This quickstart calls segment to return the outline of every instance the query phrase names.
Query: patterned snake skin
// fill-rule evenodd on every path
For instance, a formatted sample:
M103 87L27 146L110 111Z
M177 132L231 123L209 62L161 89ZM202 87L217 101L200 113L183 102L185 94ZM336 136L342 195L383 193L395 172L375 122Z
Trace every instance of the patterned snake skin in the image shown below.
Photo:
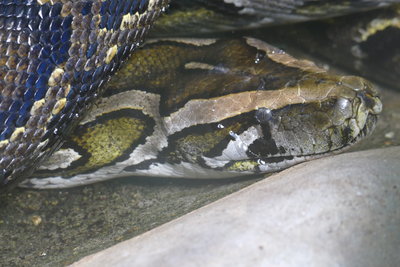
M168 5L169 0L0 0L0 173L0 187L30 175L39 164L61 145L63 137L73 128L100 92L98 90L126 57L141 44L153 22ZM394 1L381 1L369 0L357 1L263 0L243 1L239 0L199 1L205 2L213 8L218 8L242 15L247 19L253 17L266 23L290 20L294 21L338 13L325 8L332 5L340 7L339 12L346 13L355 9L379 6ZM175 2L193 3L190 1L180 0ZM270 19L264 20L265 15Z
M152 23L166 7L168 0L88 0L84 1L50 0L1 0L0 5L0 105L0 182L2 186L29 174L39 162L59 146L62 137L90 105L98 93L98 89L117 68L120 64L143 40Z

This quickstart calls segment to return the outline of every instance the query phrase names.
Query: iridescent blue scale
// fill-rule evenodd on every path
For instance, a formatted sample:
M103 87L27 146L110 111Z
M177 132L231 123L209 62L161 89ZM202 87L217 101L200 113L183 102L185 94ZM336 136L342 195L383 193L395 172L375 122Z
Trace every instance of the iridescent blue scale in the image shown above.
M116 10L117 5L119 1L120 0L112 0L108 1L111 3L109 3L108 12L109 14L114 15Z
M98 44L96 43L94 43L90 45L87 51L86 56L87 58L91 58L93 56L97 49Z
M3 125L5 121L8 116L9 115L7 111L4 111L0 112L0 124Z
M40 75L46 73L46 69L47 70L49 66L49 62L47 61L42 61L39 65L37 69L37 73Z
M61 27L62 25L62 29L64 32L73 31L70 29L72 22L73 18L72 17L70 14L69 16L65 17L62 22Z
M8 113L10 114L9 117L6 119L5 124L8 128L9 127L10 130L13 130L13 126L15 125L15 122L17 118L17 114L10 112Z
M52 18L50 26L50 30L53 32L60 32L61 25L63 21L62 18L58 17L54 17L56 18Z
M1 130L0 139L1 140L8 139L11 135L13 131L14 130L10 127L5 128L2 132Z
M0 28L12 31L29 30L29 41L32 45L28 55L30 59L29 65L27 70L21 73L21 77L26 77L24 84L26 88L24 92L20 95L20 99L13 99L8 112L1 112L3 120L7 128L3 129L0 136L0 141L8 139L15 128L23 125L27 120L32 105L31 101L26 104L22 105L22 101L28 101L32 99L37 101L43 98L46 94L48 87L49 78L56 66L64 63L67 59L67 52L69 48L69 41L72 31L71 27L72 15L61 19L60 14L62 7L62 3L57 3L53 5L49 3L40 5L35 1L2 1L0 5ZM9 40L9 47L13 47L17 44L14 40ZM15 52L8 48L6 56L12 56ZM89 12L91 4L87 4L84 12ZM7 103L6 99L2 102ZM8 118L4 118L7 114Z
M50 5L48 4L43 4L45 5L41 5L39 9L38 16L39 14L40 18L44 19L44 18L48 17L50 10Z
M138 11L138 9L140 1L138 0L133 0L133 3L131 7L130 14L133 14Z
M107 24L106 28L108 29L106 30L110 30L113 29L114 24L115 20L115 16L113 13L112 15L108 15Z
M24 102L19 111L20 117L24 117L24 118L28 116L29 115L29 111L31 108L33 104L33 102L31 101L24 101Z
M85 2L83 5L81 13L83 14L81 15L85 15L89 14L90 10L91 12L91 9L93 2L88 1L90 2Z
M46 93L47 89L47 82L49 77L47 76L39 76L41 77L37 79L35 86L36 90L34 96L34 100L37 101L43 98Z
M33 99L34 91L33 87L31 87L27 89L24 94L23 100L26 101Z
M28 88L33 88L35 84L37 79L37 75L33 74L31 74L28 78L25 85ZM29 94L27 95L28 99L30 99L29 96Z
M143 13L147 8L149 3L149 0L140 0L139 11L138 9L139 13Z
M14 101L11 105L9 109L9 112L13 113L18 112L22 104L23 103L19 100L15 100L17 101Z
M29 115L27 114L23 114L25 115L20 115L16 122L16 126L19 127L23 127L21 126L25 125L29 118Z
M62 4L60 3L56 3L52 5L52 8L50 12L50 17L54 18L60 15L60 13L62 9Z

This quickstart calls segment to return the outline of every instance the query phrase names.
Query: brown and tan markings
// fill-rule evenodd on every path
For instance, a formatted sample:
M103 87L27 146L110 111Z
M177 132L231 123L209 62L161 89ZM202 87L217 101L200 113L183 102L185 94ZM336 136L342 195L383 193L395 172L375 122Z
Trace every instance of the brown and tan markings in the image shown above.
M121 109L116 111L112 111L98 116L95 122L88 122L82 127L78 127L75 131L76 134L66 140L71 144L67 151L74 151L79 157L67 165L56 168L57 164L51 164L51 159L48 164L41 167L41 169L48 168L62 172L62 176L73 176L78 174L91 172L99 168L113 164L117 161L121 161L127 159L134 148L141 144L145 143L145 137L153 135L154 122L151 118L143 114L141 110L129 109Z
M42 168L40 173L43 177L31 179L26 185L36 187L67 187L117 177L139 175L208 178L228 177L259 172L274 171L308 159L341 150L371 131L376 121L376 115L381 111L381 102L368 82L359 77L331 75L311 62L294 58L282 51L255 39L241 38L224 40L184 39L152 41L132 58L127 67L113 78L106 92L106 96L100 100L95 109L85 117L80 126L80 130L90 134L79 136L79 144L90 152L79 156L86 157L85 162L95 162L90 173L80 173L76 175L63 175L62 169ZM113 144L112 138L105 139L100 136L110 127L117 128L112 122L121 123L118 116L107 122L102 121L102 117L109 113L118 114L123 121L125 117L118 110L132 109L140 111L142 117L131 124L131 134L124 134L120 141L126 138L121 150L128 151L126 155L115 157L105 156L107 143ZM80 149L70 143L55 155L64 154L64 161L71 163L66 166L52 162L53 166L59 166L69 171L76 171L74 162ZM143 115L150 121L154 121L145 140L139 143L135 141L142 127ZM135 78L124 78L127 72L136 74ZM93 124L102 131L92 130Z

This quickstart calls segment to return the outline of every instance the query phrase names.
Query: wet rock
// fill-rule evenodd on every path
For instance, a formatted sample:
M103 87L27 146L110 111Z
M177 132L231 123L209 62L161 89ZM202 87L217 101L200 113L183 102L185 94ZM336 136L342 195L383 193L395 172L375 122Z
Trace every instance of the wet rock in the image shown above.
M389 148L349 153L314 161L299 165L265 179L198 210L139 236L81 260L72 266L76 267L105 265L110 266L326 266L330 265L347 266L394 266L400 262L400 210L400 147Z

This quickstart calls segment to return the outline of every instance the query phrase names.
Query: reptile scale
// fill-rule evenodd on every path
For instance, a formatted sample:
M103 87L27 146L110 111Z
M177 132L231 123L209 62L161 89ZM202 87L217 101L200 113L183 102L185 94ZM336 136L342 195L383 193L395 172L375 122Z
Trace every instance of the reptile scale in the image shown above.
M117 177L137 175L197 178L228 177L276 171L306 160L341 151L371 132L382 107L379 97L369 82L360 77L331 75L310 61L297 59L274 47L254 38L221 39L165 38L151 41L138 50L153 22L170 4L165 0L89 0L83 1L51 0L0 0L0 154L0 179L2 186L18 183L31 175L35 169L42 165L34 177L24 181L23 186L41 188L71 187ZM276 1L272 0L234 1L178 1L189 7L196 4L237 17L220 26L225 29L320 18L386 5L393 1ZM126 67L115 75L107 88L103 85L130 53L134 52ZM167 26L165 15L160 21L160 27Z

